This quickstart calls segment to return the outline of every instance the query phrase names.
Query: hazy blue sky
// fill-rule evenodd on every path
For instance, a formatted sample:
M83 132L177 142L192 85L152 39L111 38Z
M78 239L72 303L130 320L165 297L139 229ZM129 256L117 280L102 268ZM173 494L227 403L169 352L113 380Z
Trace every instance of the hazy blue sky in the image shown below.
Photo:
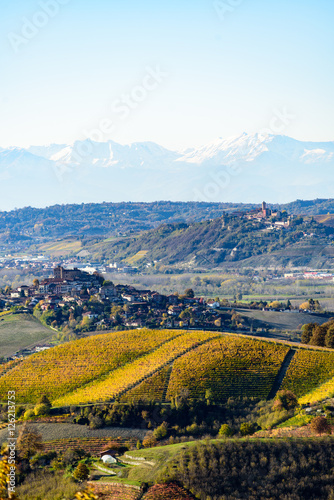
M267 128L276 110L286 109L295 116L281 132L299 139L316 140L334 140L333 101L334 67L334 2L330 0L192 0L145 1L125 0L1 0L1 18L0 23L1 53L0 108L1 115L0 146L72 142L86 137L106 120L104 131L99 131L100 139L118 141L122 143L151 140L167 147L176 148L200 145L214 139ZM158 66L164 74L154 80L150 75ZM129 103L120 107L122 99Z

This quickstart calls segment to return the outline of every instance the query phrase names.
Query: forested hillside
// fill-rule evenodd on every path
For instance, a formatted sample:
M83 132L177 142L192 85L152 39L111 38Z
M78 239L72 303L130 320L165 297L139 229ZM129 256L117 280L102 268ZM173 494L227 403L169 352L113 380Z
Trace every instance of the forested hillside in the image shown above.
M227 214L222 217L212 220L190 224L184 223L165 224L156 229L144 232L135 237L104 242L87 248L97 258L112 256L116 261L134 259L138 266L158 260L161 265L185 266L210 268L235 262L252 260L252 264L256 265L260 258L274 258L276 263L300 265L316 265L316 267L329 266L334 256L334 247L332 243L334 229L317 222L309 217L297 217L291 220L288 228L282 228L278 226L272 226L266 221L256 221Z
M163 223L186 222L196 222L216 218L222 215L223 211L231 212L236 211L248 211L261 206L253 204L232 203L179 202L159 201L153 203L100 203L61 205L57 205L44 208L36 208L28 207L7 212L0 212L0 236L3 241L12 241L30 238L33 240L37 237L48 239L73 235L81 237L98 236L117 236L121 234L134 233L156 227ZM294 215L303 214L317 215L321 214L334 213L334 200L317 199L309 201L300 200L284 205L270 205L274 208L278 208Z

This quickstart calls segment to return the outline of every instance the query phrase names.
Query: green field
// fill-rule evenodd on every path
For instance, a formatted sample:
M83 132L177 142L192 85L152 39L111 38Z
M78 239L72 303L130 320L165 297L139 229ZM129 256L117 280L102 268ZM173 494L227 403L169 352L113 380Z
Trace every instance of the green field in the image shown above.
M39 342L50 338L54 333L52 330L44 326L36 319L33 316L25 314L21 314L17 315L11 315L0 318L0 347L1 345L0 355L4 357L8 357L12 355L17 351Z

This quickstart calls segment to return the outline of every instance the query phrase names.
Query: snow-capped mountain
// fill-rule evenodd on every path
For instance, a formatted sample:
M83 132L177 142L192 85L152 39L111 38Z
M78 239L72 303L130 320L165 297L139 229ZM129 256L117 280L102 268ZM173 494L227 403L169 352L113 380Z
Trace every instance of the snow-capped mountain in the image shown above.
M176 201L229 201L258 202L264 199L273 202L286 202L298 198L333 197L332 187L334 179L334 142L304 142L280 135L258 134L240 136L217 140L205 146L181 151L172 151L152 142L141 142L123 145L110 141L106 142L78 141L71 145L61 144L23 148L0 148L0 179L2 183L1 211L27 205L42 206L58 203L113 201L154 201L160 199L168 199Z
M30 147L28 151L38 156L51 160L55 162L64 163L68 165L85 166L112 167L117 165L123 168L133 168L137 167L152 168L158 167L162 164L170 163L178 158L178 153L170 151L152 142L136 143L128 145L122 145L112 141L104 142L97 142L87 139L83 141L77 141L72 145L58 145L54 144L42 147Z
M224 139L220 139L210 144L196 150L189 152L177 160L199 164L209 161L219 164L231 164L242 161L251 162L264 153L271 153L280 155L289 160L299 160L307 162L312 159L317 160L324 161L332 159L334 154L334 142L321 143L303 142L284 136L265 134L257 134L249 135L245 133L240 136Z

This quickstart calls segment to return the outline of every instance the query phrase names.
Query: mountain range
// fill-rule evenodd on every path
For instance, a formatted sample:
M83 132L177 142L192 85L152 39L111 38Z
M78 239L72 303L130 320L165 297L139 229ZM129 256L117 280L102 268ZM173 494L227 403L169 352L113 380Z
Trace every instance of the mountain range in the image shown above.
M281 135L242 134L241 136L218 140L205 146L181 151L172 151L152 142L144 142L122 145L112 141L96 142L90 140L78 141L71 145L53 144L46 146L32 146L28 148L0 148L0 179L2 187L0 210L10 210L16 207L32 206L39 207L68 203L139 201L173 200L177 201L234 202L257 203L268 198L274 203L284 203L297 199L331 198L333 193L331 188L334 178L334 142L305 142Z

